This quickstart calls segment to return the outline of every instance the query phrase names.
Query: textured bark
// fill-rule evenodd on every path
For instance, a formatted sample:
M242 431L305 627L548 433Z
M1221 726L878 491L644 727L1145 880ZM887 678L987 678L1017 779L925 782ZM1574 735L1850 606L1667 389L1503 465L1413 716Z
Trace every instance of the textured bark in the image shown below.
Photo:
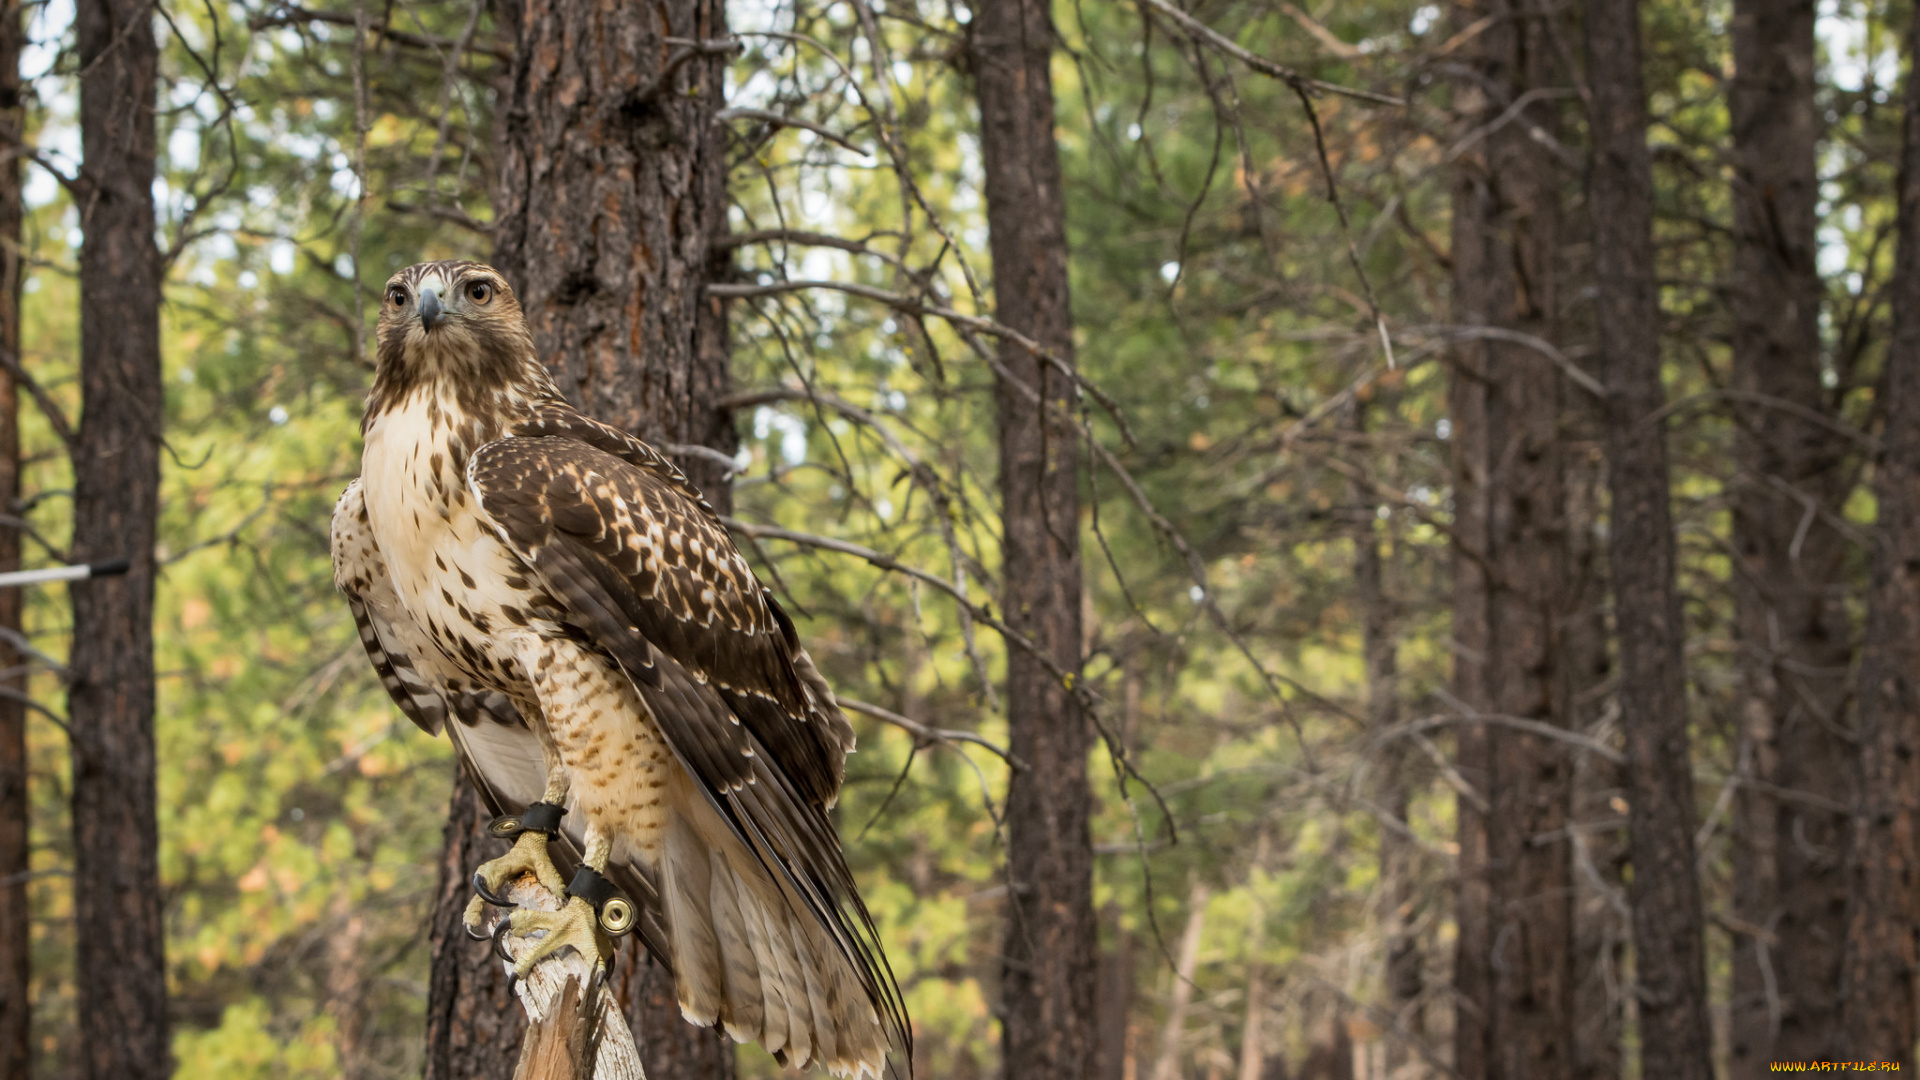
M1574 933L1572 970L1573 1064L1568 1080L1620 1080L1623 1064L1626 994L1623 984L1629 932L1624 881L1627 842L1615 807L1624 793L1621 769L1594 753L1570 752L1572 771L1569 821L1565 836L1554 841L1568 845L1571 862ZM1567 674L1566 725L1605 744L1613 743L1618 732L1609 703L1612 662L1609 643L1607 580L1601 528L1606 480L1601 409L1587 396L1575 398L1562 422L1568 575L1567 614L1561 621L1561 650Z
M1843 587L1847 541L1821 514L1838 511L1852 484L1849 443L1829 428L1778 409L1744 403L1736 406L1738 473L1732 489L1741 734L1755 785L1741 788L1735 852L1734 913L1740 922L1769 930L1774 944L1743 934L1735 937L1731 1072L1734 1077L1758 1076L1772 1059L1827 1059L1848 1050L1834 1041L1846 899L1843 860L1848 839L1845 815L1817 804L1845 806L1852 796L1853 752L1844 733L1851 644ZM1819 336L1821 285L1815 264L1817 113L1813 0L1736 0L1732 33L1736 70L1731 92L1735 226L1733 385L1739 391L1832 413L1836 397L1822 387ZM1785 800L1770 793L1784 789L1812 796Z
M1621 672L1618 700L1625 743L1635 980L1643 1075L1711 1080L1712 1039L1707 1005L1703 911L1694 851L1696 818L1690 770L1683 622L1678 593L1664 420L1653 419L1662 407L1660 320L1652 235L1653 189L1641 68L1638 0L1587 0L1586 17L1592 158L1588 185L1598 297L1611 503L1609 534Z
M82 1075L100 1080L170 1075L155 795L153 608L162 403L159 327L161 265L154 238L156 43L146 0L81 0L74 14L81 80L82 172L80 286L82 416L74 450L75 490L73 557L84 562L129 557L129 574L74 583L70 588L73 620L70 691L78 1039Z
M1120 909L1111 903L1103 911L1101 920L1111 928L1113 939L1112 946L1103 952L1099 963L1098 980L1094 1080L1126 1080L1130 1019L1135 980L1135 946L1132 936L1120 922Z
M500 159L494 263L510 280L526 312L535 343L567 395L583 412L654 442L706 444L731 454L736 444L730 414L719 405L729 386L725 320L718 300L705 296L705 285L724 273L710 242L726 228L724 133L712 120L722 105L724 56L708 52L682 63L658 92L648 93L666 64L686 50L665 40L709 41L726 35L723 6L716 0L676 0L655 6L606 4L585 0L529 0L504 7L504 20L518 45L500 109L496 154ZM726 500L721 470L700 459L681 462L717 506Z
M1453 455L1454 549L1452 564L1452 693L1459 702L1476 707L1486 702L1486 663L1490 642L1486 602L1490 584L1483 558L1489 549L1487 531L1486 400L1482 349L1466 347L1457 354L1447 397ZM1487 823L1483 806L1460 794L1455 805L1458 853L1454 905L1456 936L1453 972L1455 1070L1466 1080L1481 1080L1488 1075L1491 972L1487 964L1492 942ZM1462 210L1471 210L1472 185L1455 182L1453 244L1456 273L1453 288L1454 319L1463 325L1485 307L1480 278L1460 274L1460 264L1471 257L1477 231L1474 219ZM1459 776L1477 792L1485 792L1491 775L1489 733L1482 725L1464 724L1456 729L1454 763Z
M572 402L588 414L660 444L702 444L731 454L736 444L730 417L719 405L729 384L724 311L703 289L724 270L709 250L726 221L724 144L712 116L722 105L724 55L669 45L667 39L706 42L726 36L723 6L715 0L674 0L656 5L621 5L582 0L521 0L500 6L500 18L515 55L497 109L496 266L513 286L529 321L536 346ZM508 1001L500 964L469 963L485 949L467 942L458 916L468 894L462 877L453 897L444 890L433 933L435 956L429 1077L510 1077L518 1050L518 1025L476 1024L471 1019ZM680 1018L669 974L629 938L613 976L649 1075L683 1080L732 1077L733 1047L720 1030L695 1028ZM465 834L455 828L468 795L464 775L456 780L454 825L449 827L445 872L466 874L500 847L479 834L482 815L471 815ZM679 461L717 507L728 505L722 469L698 457ZM464 1038L484 1035L486 1050Z
M1570 682L1559 641L1559 621L1568 611L1559 373L1536 353L1509 343L1479 340L1459 349L1452 397L1460 552L1455 594L1456 694L1472 710L1565 725ZM1461 771L1489 802L1486 816L1462 813L1456 1069L1469 1078L1565 1077L1573 1068L1571 859L1569 844L1533 844L1532 836L1563 833L1569 821L1571 769L1565 747L1537 736L1502 729L1461 735ZM1524 105L1519 121L1496 126L1457 162L1454 198L1454 301L1458 323L1507 327L1551 342L1556 337L1559 200L1565 180L1527 130L1558 127L1549 100ZM1466 52L1477 78L1461 81L1455 102L1470 128L1479 128L1509 109L1527 90L1555 86L1552 37L1541 20L1496 3L1456 11L1464 23L1495 15Z
M1076 697L1022 648L1008 648L1006 688L1010 749L1032 767L1012 775L1007 804L1009 898L1003 970L1003 1065L1006 1076L1023 1080L1081 1080L1092 1076L1097 936L1092 900L1091 798L1086 769L1092 731ZM976 5L969 46L979 108L996 316L1071 363L1073 356L1062 182L1054 135L1054 101L1049 68L1054 34L1045 0L987 0ZM1066 672L1081 669L1082 574L1079 552L1078 454L1075 428L1061 413L1076 397L1068 378L1016 343L1002 341L997 357L1010 377L996 380L1002 510L1005 619Z
M462 923L462 912L473 894L470 882L475 866L500 854L501 843L484 832L491 816L463 768L457 772L443 847L431 933L430 986L427 1004L427 1080L511 1080L527 1019L509 991L500 960L494 957L489 943L470 939Z
M30 829L29 775L26 752L26 710L19 700L0 700L0 911L27 913ZM30 919L21 917L0 920L0 1077L27 1079L31 1067ZM17 157L0 164L0 351L15 359L19 356L22 214L21 162ZM0 146L13 146L24 137L24 111L18 74L25 24L17 0L0 1ZM0 508L15 514L20 494L19 466L18 391L12 376L0 370ZM0 590L0 629L21 630L22 590ZM19 569L21 542L17 529L0 528L0 572ZM0 667L12 669L24 662L12 648L0 644ZM24 675L0 681L8 690L26 693Z
M680 1014L672 973L663 965L653 962L637 944L626 951L611 978L619 1000L623 1003L649 1076L669 1080L677 1078L727 1078L734 1075L734 1047L718 1029L699 1029L688 1024Z
M1920 800L1920 608L1920 313L1908 303L1896 305L1883 382L1886 399L1883 450L1874 475L1879 519L1860 680L1859 752L1849 884L1851 901L1843 966L1842 1044L1855 1059L1901 1062L1904 1070L1915 1069L1916 1019L1920 1011ZM1920 296L1920 79L1908 79L1898 197L1898 239L1892 291L1898 297ZM1920 19L1909 28L1908 56L1920 55Z

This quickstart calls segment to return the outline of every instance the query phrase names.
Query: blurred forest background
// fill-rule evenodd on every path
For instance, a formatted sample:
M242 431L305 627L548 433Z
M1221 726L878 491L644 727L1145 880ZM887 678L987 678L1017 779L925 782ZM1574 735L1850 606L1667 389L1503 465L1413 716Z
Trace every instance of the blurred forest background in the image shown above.
M363 1077L508 1075L518 1015L446 926L471 824L447 744L415 731L381 692L330 577L327 515L358 463L372 313L387 275L416 261L513 253L527 306L562 322L607 285L550 254L616 216L697 199L698 178L622 209L527 170L529 132L621 142L633 173L690 159L725 186L685 264L721 375L695 410L713 430L624 414L714 492L860 727L838 824L914 1016L918 1076L980 1078L1006 1075L1066 1080L1747 1077L1786 1059L1914 1060L1920 839L1920 489L1920 179L1903 76L1910 5L1872 0L1060 1L980 0L735 0L730 4L426 0L13 0L0 24L0 231L20 217L0 324L19 491L2 519L25 567L133 555L130 578L29 590L0 627L0 907L0 1074L42 1076ZM138 692L102 704L101 649L152 582L151 726ZM82 351L140 337L139 272L159 274L156 378L90 373ZM1070 950L1036 958L1009 944L1009 897L1059 886ZM157 540L145 561L138 477L114 482L95 443L136 432L158 465ZM779 1074L764 1052L693 1044L659 1080ZM617 388L644 335L568 355L576 382ZM1011 503L1000 461L1016 443L1054 463L1052 488ZM1005 124L1058 148L1058 189L1010 142ZM1019 1041L1071 1004L1051 1051ZM1005 554L1050 529L1057 562ZM1065 258L1071 324L1043 279ZM149 217L137 131L153 117ZM1013 196L989 174L1012 161L1032 185ZM133 771L75 767L94 745ZM639 328L632 288L604 316ZM667 258L639 236L635 265Z

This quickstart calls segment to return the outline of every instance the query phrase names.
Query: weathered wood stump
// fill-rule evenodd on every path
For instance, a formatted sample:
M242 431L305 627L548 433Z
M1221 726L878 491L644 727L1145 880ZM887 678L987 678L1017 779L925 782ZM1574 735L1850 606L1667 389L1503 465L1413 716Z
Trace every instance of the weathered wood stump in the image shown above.
M573 949L565 949L542 960L514 987L529 1020L514 1080L644 1080L644 1071L631 1029L602 971L596 974L592 960ZM522 908L557 912L564 902L540 885L529 873L510 881L503 895ZM535 946L537 938L503 937L503 947L517 959Z

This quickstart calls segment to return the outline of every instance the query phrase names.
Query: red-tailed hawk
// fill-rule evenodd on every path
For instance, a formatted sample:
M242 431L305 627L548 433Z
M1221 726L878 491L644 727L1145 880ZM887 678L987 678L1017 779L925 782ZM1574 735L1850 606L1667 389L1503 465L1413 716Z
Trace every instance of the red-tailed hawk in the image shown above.
M515 846L477 871L468 927L478 930L489 901L512 876L529 871L568 903L560 912L514 911L497 932L545 936L520 962L519 974L559 947L609 958L609 936L637 924L649 947L672 967L684 1017L760 1044L793 1066L822 1063L835 1075L880 1075L891 1043L910 1052L904 1006L829 818L854 733L774 596L760 584L707 502L674 465L643 441L583 416L567 405L536 354L515 296L497 272L479 263L435 262L404 269L389 281L378 324L377 372L363 422L363 472L340 499L331 524L336 584L347 596L371 662L400 710L431 734L445 728ZM551 834L563 860L586 867L564 880L547 849Z

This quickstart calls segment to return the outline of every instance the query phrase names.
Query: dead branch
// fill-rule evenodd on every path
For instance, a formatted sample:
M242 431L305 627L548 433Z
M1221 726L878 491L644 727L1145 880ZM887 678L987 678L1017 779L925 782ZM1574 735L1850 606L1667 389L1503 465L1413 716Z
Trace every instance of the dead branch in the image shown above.
M871 716L900 728L913 735L917 741L932 743L955 743L962 742L980 746L1004 760L1013 768L1024 771L1030 768L1024 761L1005 748L971 732L932 727L914 719L870 703L839 697L837 703L845 709Z
M1406 100L1381 93L1343 86L1308 77L1293 69L1249 51L1165 0L1140 0L1146 7L1175 25L1189 36L1238 61L1255 71L1281 81L1298 91L1337 95L1372 103L1403 107L1407 104Z
M644 1071L630 1027L601 969L573 949L564 949L543 959L514 987L529 1020L514 1080L644 1080ZM519 908L557 912L563 903L527 873L509 883L504 895ZM536 940L503 935L497 939L508 954L517 957L536 946Z
M249 29L256 31L270 27L295 26L316 23L353 27L357 24L353 15L312 10L296 5L286 5L273 14L250 20ZM366 29L398 44L435 51L460 47L461 41L392 29L385 20L374 19L368 22ZM499 44L468 43L466 47L469 51L504 61L512 61L512 51Z
M859 146L848 137L823 126L804 119L757 108L736 107L717 111L713 117L714 124L724 124L734 120L754 120L775 127L791 127L805 130L864 157L873 157L872 152Z
M1440 714L1407 721L1382 731L1374 741L1376 746L1417 733L1443 727L1474 723L1482 723L1560 742L1578 750L1594 754L1616 765L1624 765L1627 759L1623 753L1589 736L1544 722L1516 716L1467 711L1457 714Z

